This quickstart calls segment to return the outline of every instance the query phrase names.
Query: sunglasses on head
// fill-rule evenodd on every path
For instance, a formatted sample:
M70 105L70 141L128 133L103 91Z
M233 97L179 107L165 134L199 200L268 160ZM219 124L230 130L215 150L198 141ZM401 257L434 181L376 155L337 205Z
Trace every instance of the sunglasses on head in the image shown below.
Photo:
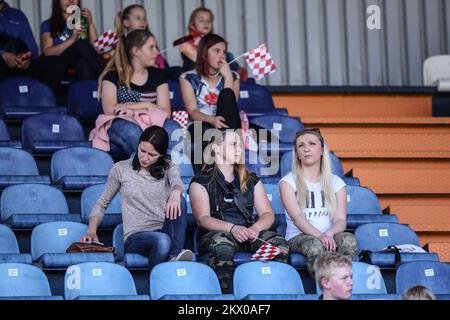
M313 132L321 134L320 129L318 128L306 128L308 129L304 129L297 132L296 135L297 136L304 134Z

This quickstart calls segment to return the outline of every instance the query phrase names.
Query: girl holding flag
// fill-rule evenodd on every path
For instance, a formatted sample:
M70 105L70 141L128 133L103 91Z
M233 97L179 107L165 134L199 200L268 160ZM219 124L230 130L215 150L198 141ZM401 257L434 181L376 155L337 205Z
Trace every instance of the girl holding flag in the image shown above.
M199 255L209 254L208 263L215 271L219 279L221 287L224 293L230 293L233 270L234 254L239 251L255 253L261 246L268 243L275 246L280 253L274 257L276 261L288 262L288 246L286 241L281 235L269 230L274 222L274 214L262 183L257 175L248 171L243 163L243 149L241 137L232 130L215 130L215 134L206 151L207 155L202 171L193 178L190 185L189 192L194 216L199 227ZM255 209L257 216L253 214Z

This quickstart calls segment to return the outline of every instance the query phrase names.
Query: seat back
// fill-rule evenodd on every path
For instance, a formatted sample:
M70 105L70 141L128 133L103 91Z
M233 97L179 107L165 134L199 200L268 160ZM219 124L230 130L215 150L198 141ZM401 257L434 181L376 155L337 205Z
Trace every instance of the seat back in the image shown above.
M450 294L450 264L441 262L431 261L419 261L415 262L403 263L397 270L396 277L396 286L398 294L404 294L405 290L406 290L417 285L421 285L426 287L434 294Z
M240 110L249 111L256 108L261 109L267 109L268 112L275 109L274 101L271 94L265 86L259 85L254 83L244 82L246 83L240 82L240 96L238 102L238 106Z
M285 210L285 209L282 203L280 195L279 186L276 184L264 184L264 187L268 198L273 210L275 214L284 214Z
M362 250L379 251L391 245L411 244L420 246L418 237L414 231L407 226L395 223L370 223L359 226L355 231L355 235L358 245L358 255Z
M340 177L344 177L344 170L342 164L340 160L335 154L334 152L330 151L329 154L332 166L332 173Z
M180 143L182 143L184 138L184 133L182 129L180 124L176 121L171 119L166 119L164 123L164 128L167 132L169 136L169 149L172 149Z
M173 111L181 110L179 111L185 110L184 107L184 103L182 97L180 88L179 83L179 81L175 80L169 80L168 82L170 98L171 106Z
M23 77L12 77L0 82L0 92L2 93L0 96L0 108L5 107L56 107L56 102L55 97L51 89L45 84L31 78Z
M176 262L167 262L156 265L152 270L150 276L150 295L152 300L157 300L166 295L196 295L221 294L221 290L220 285L214 270L207 265L195 262L181 261Z
M191 162L188 157L184 154L179 153L175 151L170 153L172 158L172 161L177 164L180 168L180 176L183 178L189 178L194 176L194 173L193 168Z
M5 123L1 118L0 120L0 141L10 141L11 139L9 133L9 132Z
M292 171L293 155L293 153L294 152L290 151L283 154L281 160L281 176L283 177ZM332 166L332 170L333 174L342 177L344 176L344 172L340 159L332 152L329 153Z
M46 296L48 297L52 295L47 277L41 269L31 265L15 263L2 263L0 266L0 297L29 297Z
M89 262L70 266L65 273L64 288L65 300L73 300L80 296L114 296L137 295L135 284L133 278L127 269L117 264L104 262L94 263Z
M93 148L76 147L74 148L69 148L58 151L54 153L51 159L51 176L53 183L65 176L108 176L110 170L114 164L113 160L109 154L101 150Z
M240 300L251 294L305 294L301 279L295 268L287 264L273 261L267 262L253 261L238 266L235 271L233 281L235 298Z
M68 214L70 213L66 199L63 193L58 189L47 185L33 184L22 184L11 186L5 189L2 194L0 200L2 221L6 221L12 214Z
M24 148L28 149L32 148L34 142L38 141L53 142L86 141L83 128L80 123L76 118L67 115L55 114L47 114L39 114L29 117L24 120L22 128L22 143Z
M103 113L101 103L99 99L98 90L98 80L88 80L86 81L79 81L71 85L69 90L68 97L68 106L70 114L76 115L82 119L95 119L98 115Z
M83 190L81 197L81 218L83 223L88 223L89 221L90 214L95 204L100 198L104 191L106 184L99 184L87 188ZM120 193L118 193L113 199L106 209L105 214L121 214L122 208L121 210Z
M256 117L251 120L251 123L265 129L270 131L273 139L273 134L279 138L279 142L284 143L293 143L295 136L297 132L304 129L304 125L300 121L298 118L291 117L287 116L273 115L266 116Z
M6 226L4 225L0 225L0 254L20 254L19 248L16 237L12 230Z
M450 80L450 55L436 55L438 56L433 56L426 59L423 66L423 70L424 84L426 86L437 86L439 81L445 79Z
M25 151L13 148L4 147L0 147L0 175L8 176L21 175L26 175L35 176L39 175L39 174L36 162L31 154L30 154Z
M33 261L38 260L44 253L65 253L71 244L75 242L79 242L82 237L86 235L88 227L84 224L73 222L51 222L45 223L39 225L33 229L31 237L31 253Z
M347 185L347 214L382 214L382 210L378 199L374 192L368 188L359 186L351 185Z
M120 224L115 227L113 234L113 247L116 249L115 254L116 252L116 257L118 261L122 261L124 257L124 243L123 236L124 238L123 228L123 224Z

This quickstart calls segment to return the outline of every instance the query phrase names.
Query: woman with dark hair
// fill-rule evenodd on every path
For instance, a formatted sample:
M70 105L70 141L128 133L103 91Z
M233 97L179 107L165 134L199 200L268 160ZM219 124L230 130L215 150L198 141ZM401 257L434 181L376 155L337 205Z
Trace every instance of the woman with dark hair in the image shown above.
M220 129L227 128L236 129L240 128L241 123L237 103L240 92L239 76L235 72L231 71L229 64L225 61L227 46L226 41L221 37L215 34L208 34L202 38L198 46L198 55L196 63L196 69L182 74L180 78L180 86L184 104L191 120L195 122L200 122L202 137L206 130L213 128ZM199 125L191 124L188 129L195 142L199 137L194 136L194 128ZM201 152L206 146L203 142ZM200 152L199 148L196 152Z
M199 255L208 254L208 263L215 270L224 293L231 292L231 284L233 275L234 254L239 251L255 253L266 241L281 248L283 252L275 257L275 261L287 262L289 250L287 242L281 235L269 230L274 222L274 214L262 183L257 175L248 171L243 163L243 149L241 137L232 130L215 130L214 139L207 148L207 156L203 170L192 179L189 190L193 213L200 230L199 235ZM258 215L253 215L255 210Z
M169 117L171 113L169 90L165 73L161 70L154 67L156 58L158 54L154 37L148 30L135 30L127 34L121 36L113 59L109 63L99 79L99 94L102 100L103 111L105 115L128 116L132 117L139 113L145 112L150 117L161 118L160 113L165 118ZM108 131L109 138L112 142L121 147L126 154L130 155L136 150L142 131L138 124L122 119L115 119Z
M74 13L66 10L73 5L81 7L81 0L52 0L52 13L51 18L41 23L41 49L44 55L49 56L60 56L65 66L66 70L71 69L75 69L77 78L81 80L92 80L97 79L104 69L106 64L103 58L100 56L92 45L98 38L91 11L86 8L81 9L81 19L87 21L87 25L76 25L71 29L68 24L68 20Z
M180 177L180 168L172 162L167 154L169 138L167 132L162 128L155 125L146 129L140 137L136 155L132 158L116 163L111 170L108 179L104 192L93 208L90 216L88 232L80 241L89 243L98 240L97 230L108 206L116 194L120 191L125 245L125 253L135 253L149 257L149 269L157 264L168 260L194 260L193 253L189 250L183 250L186 228L186 217L181 212L181 196L183 192L183 183Z

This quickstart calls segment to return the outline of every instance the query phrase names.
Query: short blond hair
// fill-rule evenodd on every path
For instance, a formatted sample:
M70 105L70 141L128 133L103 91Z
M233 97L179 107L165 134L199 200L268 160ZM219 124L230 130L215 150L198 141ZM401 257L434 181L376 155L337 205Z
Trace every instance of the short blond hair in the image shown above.
M317 259L314 266L315 274L315 279L319 284L320 288L322 289L321 279L325 277L327 279L331 278L334 274L335 269L341 267L352 267L352 262L350 258L341 254L334 252L327 252Z
M410 288L406 290L405 291L403 295L403 300L436 300L436 298L432 292L427 288L423 286L419 285Z

